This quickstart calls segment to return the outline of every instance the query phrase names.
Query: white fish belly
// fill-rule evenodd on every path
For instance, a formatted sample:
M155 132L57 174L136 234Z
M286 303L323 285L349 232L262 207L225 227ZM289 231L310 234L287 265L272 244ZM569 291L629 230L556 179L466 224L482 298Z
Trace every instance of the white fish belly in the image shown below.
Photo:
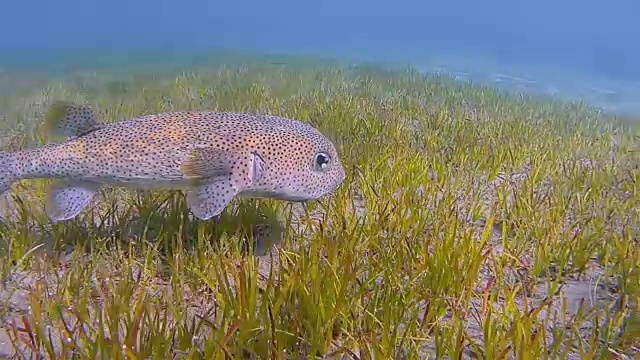
M165 179L139 178L108 176L91 176L89 177L83 177L83 180L94 182L110 186L117 186L131 189L148 190L183 190L194 187L192 183L184 179L173 179L169 180Z

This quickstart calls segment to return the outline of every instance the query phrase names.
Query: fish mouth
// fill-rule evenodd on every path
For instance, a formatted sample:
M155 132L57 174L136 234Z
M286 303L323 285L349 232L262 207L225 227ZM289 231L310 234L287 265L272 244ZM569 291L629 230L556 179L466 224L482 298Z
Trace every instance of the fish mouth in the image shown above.
M326 191L324 192L320 195L315 197L314 200L325 199L336 195L338 188L343 184L345 177L343 176L341 180L337 182L330 188Z
M344 170L343 169L337 181L333 182L330 187L325 188L320 191L306 191L302 189L297 189L299 190L284 188L278 189L266 188L262 188L244 191L238 195L245 197L264 198L284 201L297 202L306 202L332 196L336 193L339 187L343 184L346 177Z
M330 190L326 192L325 196L327 195L332 196L330 195L335 195L335 194L340 186L342 185L342 181L333 186Z
M333 195L337 190L344 182L346 178L346 173L343 167L341 170L339 179L335 182L333 186L326 194L329 195Z

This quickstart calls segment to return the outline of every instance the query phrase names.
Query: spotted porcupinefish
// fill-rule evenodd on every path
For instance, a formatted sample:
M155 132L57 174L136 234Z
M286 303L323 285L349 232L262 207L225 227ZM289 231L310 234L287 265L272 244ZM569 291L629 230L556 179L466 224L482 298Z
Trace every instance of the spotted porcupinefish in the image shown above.
M227 112L169 112L126 119L111 123L101 122L90 106L58 102L51 106L44 120L49 132L68 138L64 142L52 143L18 152L0 152L0 193L5 193L13 183L21 179L55 178L45 201L45 212L52 222L67 220L75 217L87 206L102 185L111 185L141 189L175 189L185 191L188 206L195 217L204 220L219 215L235 196L275 199L298 202L313 200L335 191L345 178L345 172L332 142L315 128L301 121L270 115L257 115Z

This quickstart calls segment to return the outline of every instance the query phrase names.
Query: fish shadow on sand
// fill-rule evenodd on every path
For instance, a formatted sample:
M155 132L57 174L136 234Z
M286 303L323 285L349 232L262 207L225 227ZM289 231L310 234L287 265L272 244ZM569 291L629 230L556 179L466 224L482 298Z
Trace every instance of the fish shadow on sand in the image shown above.
M114 257L101 258L101 254L106 249L125 257L130 253L137 258L149 250L161 259L155 283L161 290L167 281L167 270L174 255L182 256L186 253L197 253L206 262L213 251L237 260L237 250L243 258L252 256L263 258L273 254L270 250L282 240L283 230L282 224L264 203L251 199L232 202L219 217L204 221L198 219L189 211L183 194L176 191L141 193L114 188L105 188L80 215L71 220L51 223L44 214L42 199L35 195L38 191L29 191L20 187L0 198L0 249L5 257L1 266L0 299L0 358L15 357L18 350L31 354L31 348L13 338L31 309L33 289L40 285L53 290L64 285L64 272L75 277L72 262L84 269L85 261L95 256L101 268L113 270L112 264L103 261ZM261 274L268 274L271 267L271 260L259 261ZM115 278L122 275L118 270L108 273ZM57 340L60 335L53 330L48 334ZM137 262L130 265L138 270Z
M151 192L135 192L114 188L107 188L102 190L86 210L76 218L57 223L50 223L44 214L42 201L30 198L28 193L23 192L6 194L0 201L0 248L6 254L14 254L14 263L32 249L38 248L52 254L67 254L82 246L87 254L98 248L119 246L125 252L131 244L145 242L153 247L162 256L171 256L179 248L190 251L205 247L225 253L237 250L243 255L264 256L283 239L284 227L275 212L255 199L243 199L226 208L220 216L204 221L193 216L186 203L184 195L177 191Z

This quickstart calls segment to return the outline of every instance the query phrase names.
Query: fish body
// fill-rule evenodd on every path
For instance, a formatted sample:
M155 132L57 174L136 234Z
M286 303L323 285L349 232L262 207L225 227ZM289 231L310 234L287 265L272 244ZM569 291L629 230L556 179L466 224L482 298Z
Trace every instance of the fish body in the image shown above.
M45 204L45 211L52 221L61 221L75 217L86 207L101 185L112 185L140 189L179 189L186 193L188 206L197 218L206 220L219 214L235 196L267 198L289 201L306 201L316 199L334 191L345 179L345 172L332 142L316 129L300 121L271 115L257 115L227 112L170 112L143 116L111 123L100 123L90 107L65 103L53 104L47 116L46 123L51 132L68 137L66 141L13 153L0 153L0 192L5 193L12 183L21 179L52 178L61 179L52 185Z

